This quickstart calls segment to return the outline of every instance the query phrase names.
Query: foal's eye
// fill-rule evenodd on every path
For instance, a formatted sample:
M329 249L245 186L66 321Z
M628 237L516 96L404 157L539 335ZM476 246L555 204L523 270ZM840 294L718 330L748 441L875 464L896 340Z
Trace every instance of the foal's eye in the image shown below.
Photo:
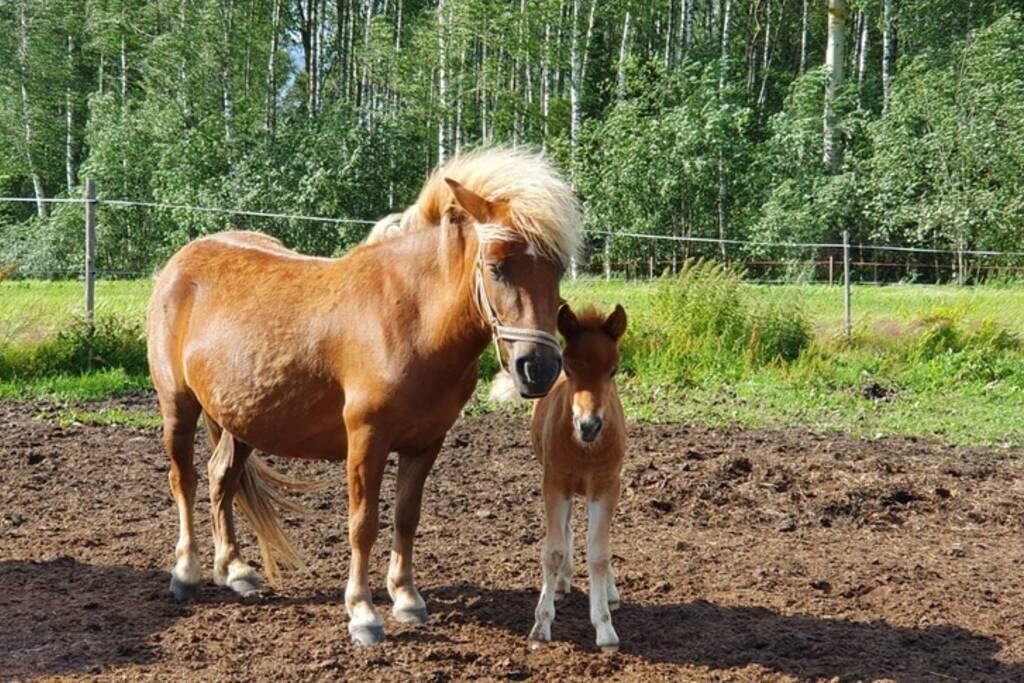
M495 263L491 264L488 264L488 269L491 276L494 280L499 281L505 281L506 275L502 266L500 263Z

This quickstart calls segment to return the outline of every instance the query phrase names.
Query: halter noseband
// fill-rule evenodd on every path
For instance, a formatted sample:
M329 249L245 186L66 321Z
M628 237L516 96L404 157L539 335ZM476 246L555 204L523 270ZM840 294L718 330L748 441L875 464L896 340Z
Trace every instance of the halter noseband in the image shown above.
M496 354L499 364L504 371L510 372L502 355L499 341L512 342L530 342L549 347L561 355L561 347L556 337L544 331L528 328L511 327L501 324L496 312L488 296L484 285L483 274L484 267L482 246L478 251L475 282L475 301L480 314L491 330L491 335L494 342Z

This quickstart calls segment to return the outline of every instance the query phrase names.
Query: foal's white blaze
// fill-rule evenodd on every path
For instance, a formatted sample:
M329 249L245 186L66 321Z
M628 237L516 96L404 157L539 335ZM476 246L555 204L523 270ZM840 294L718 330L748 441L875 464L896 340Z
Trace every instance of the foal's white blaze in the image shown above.
M592 623L596 631L596 643L601 649L614 650L618 648L619 640L612 623L609 602L610 593L614 592L617 602L618 595L614 587L610 564L611 555L609 544L610 521L612 511L608 505L598 499L590 499L588 503L588 524L587 557L590 582L590 614Z

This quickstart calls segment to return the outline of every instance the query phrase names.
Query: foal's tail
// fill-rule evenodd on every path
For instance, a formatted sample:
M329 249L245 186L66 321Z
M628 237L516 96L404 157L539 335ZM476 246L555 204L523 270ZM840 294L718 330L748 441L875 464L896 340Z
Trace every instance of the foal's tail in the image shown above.
M517 401L521 398L519 391L516 387L513 379L507 371L502 370L494 377L489 394L489 400L496 403Z
M281 474L268 465L265 460L253 452L246 459L235 500L256 533L262 555L265 575L273 582L280 577L278 558L285 564L294 568L301 568L305 565L301 554L288 537L281 523L279 510L301 515L309 515L309 510L300 503L289 498L285 493L299 493L315 491L322 487L321 482L309 482L292 479ZM219 440L222 430L220 426L204 413L208 437L213 448Z

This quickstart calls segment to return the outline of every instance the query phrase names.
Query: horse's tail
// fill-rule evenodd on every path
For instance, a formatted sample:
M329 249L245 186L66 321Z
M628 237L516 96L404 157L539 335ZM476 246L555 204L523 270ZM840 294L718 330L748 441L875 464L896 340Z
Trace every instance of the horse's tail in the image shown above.
M521 399L520 394L510 374L506 371L502 370L494 377L489 394L489 400L493 402L511 402Z
M308 515L310 511L300 503L289 498L285 493L299 493L317 490L323 485L319 482L309 482L292 479L281 474L268 465L265 460L253 452L246 459L235 500L257 535L263 560L264 572L269 580L274 581L280 577L278 558L283 564L300 569L305 565L301 554L288 537L282 525L279 514L281 510L301 515ZM204 413L208 437L213 448L219 440L222 430L220 426Z

